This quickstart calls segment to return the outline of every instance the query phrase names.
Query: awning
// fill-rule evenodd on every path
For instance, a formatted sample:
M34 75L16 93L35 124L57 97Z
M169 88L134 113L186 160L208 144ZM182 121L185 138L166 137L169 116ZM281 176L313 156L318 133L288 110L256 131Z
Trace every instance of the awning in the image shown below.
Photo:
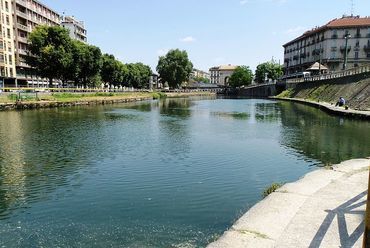
M327 71L328 69L327 67L323 65L318 62L315 63L305 71L316 71L320 70L323 71Z

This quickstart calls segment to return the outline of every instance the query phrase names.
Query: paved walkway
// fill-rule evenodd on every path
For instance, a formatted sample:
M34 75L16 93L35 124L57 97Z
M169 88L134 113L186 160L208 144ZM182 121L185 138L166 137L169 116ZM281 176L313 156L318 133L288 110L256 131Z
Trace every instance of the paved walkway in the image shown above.
M329 169L321 169L310 173L300 180L294 183L287 184L251 209L228 231L217 241L207 247L212 248L224 248L251 247L255 248L282 247L286 248L315 247L326 247L330 248L337 247L361 247L364 228L364 221L369 173L370 159L358 159L344 162Z
M351 109L345 110L344 107L336 107L336 106L329 103L323 102L317 102L304 99L296 98L288 98L276 97L272 97L272 99L290 101L305 104L319 108L327 112L332 114L350 117L370 120L370 111L363 111Z

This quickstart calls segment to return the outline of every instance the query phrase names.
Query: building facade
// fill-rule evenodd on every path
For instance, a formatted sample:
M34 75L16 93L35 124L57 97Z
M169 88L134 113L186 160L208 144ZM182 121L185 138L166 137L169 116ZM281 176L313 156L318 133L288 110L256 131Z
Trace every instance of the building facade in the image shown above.
M348 69L368 64L370 64L370 17L348 16L344 16L341 18L332 20L324 26L318 27L306 32L297 38L283 45L284 49L284 61L285 75L288 76L304 72L315 63L318 62L326 67L331 71L339 71L345 68ZM343 65L347 59L346 67Z
M32 32L35 27L39 25L50 25L48 26L60 25L61 19L59 14L37 0L12 0L13 10L13 15L14 27L13 25L14 35L15 56L16 62L16 77L20 82L22 81L27 84L36 84L32 86L47 85L47 81L37 78L30 67L25 62L25 56L27 55L28 45L27 39L30 32Z
M14 32L13 27L14 25L12 16L13 10L12 4L11 0L0 0L1 7L0 10L1 19L0 32L0 76L1 80L0 85L3 85L5 80L10 80L15 77L16 73L16 61L15 57L14 36Z
M191 72L190 78L205 78L210 80L210 74L207 72L197 69L193 69L192 74Z
M228 86L228 83L231 76L234 73L235 69L239 66L235 66L230 64L228 65L223 65L210 68L210 74L211 84L215 84L219 86L225 87Z
M62 26L68 30L71 38L82 42L87 43L87 30L86 30L83 22L81 21L76 20L74 16L68 16L64 17L61 23Z

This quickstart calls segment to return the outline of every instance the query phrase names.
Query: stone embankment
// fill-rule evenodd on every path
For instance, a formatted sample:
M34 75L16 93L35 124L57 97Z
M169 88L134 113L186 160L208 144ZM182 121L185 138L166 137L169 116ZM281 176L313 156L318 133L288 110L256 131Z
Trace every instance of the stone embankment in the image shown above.
M364 228L364 218L366 206L370 160L370 159L359 159L347 161L329 168L316 170L308 174L297 182L287 184L256 205L243 216L217 241L207 246L211 248L241 248L249 247L258 248L281 247L287 248L308 247L329 247L361 247Z
M331 104L324 102L320 102L302 99L294 98L277 97L273 97L273 99L295 102L296 102L312 106L320 109L330 114L349 117L359 119L370 120L370 111L365 111L349 109L345 109L344 107L336 107L332 102Z
M70 101L45 101L27 102L5 103L0 103L0 110L15 110L36 109L48 108L69 107L75 106L94 105L103 105L108 104L121 103L139 101L150 100L154 98L150 97L143 97L141 98L133 98L111 99L92 100Z
M9 110L14 110L37 109L50 108L69 107L76 106L99 105L103 105L119 103L123 103L141 101L151 100L154 98L152 94L148 93L147 95L141 96L126 96L118 97L120 96L108 97L84 98L76 100L60 101L23 101L8 103L0 103L0 111ZM217 94L214 92L206 92L201 91L197 92L174 92L162 93L163 97L174 98L180 97L203 96L214 96Z

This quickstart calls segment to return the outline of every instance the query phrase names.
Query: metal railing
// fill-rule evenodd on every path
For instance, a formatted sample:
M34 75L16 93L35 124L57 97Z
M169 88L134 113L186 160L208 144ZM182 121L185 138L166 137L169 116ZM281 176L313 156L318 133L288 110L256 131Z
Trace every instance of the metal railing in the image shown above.
M325 74L318 75L302 78L286 79L286 83L296 83L311 82L325 80L339 78L344 77L361 74L363 73L370 72L370 66L361 66L363 67L358 67L350 69L343 71L333 72Z

